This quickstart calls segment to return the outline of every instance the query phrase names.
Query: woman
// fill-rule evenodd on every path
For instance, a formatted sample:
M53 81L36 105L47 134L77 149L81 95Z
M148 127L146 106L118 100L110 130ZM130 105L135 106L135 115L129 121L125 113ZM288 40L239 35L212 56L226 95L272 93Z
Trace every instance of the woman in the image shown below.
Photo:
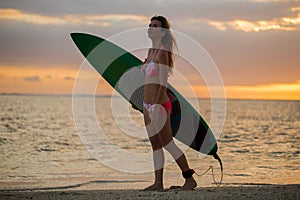
M190 190L196 187L197 184L193 177L194 170L190 169L185 156L183 153L174 142L172 137L170 117L172 109L172 105L166 92L168 75L173 66L173 48L175 44L175 41L170 31L170 25L166 18L162 16L155 16L151 18L148 30L148 36L152 42L152 47L148 51L148 55L142 67L142 70L145 75L144 94L144 107L143 111L144 115L144 119L153 152L153 156L155 172L155 180L153 184L143 190L156 190L163 189L164 152L161 148L165 148L172 156L176 161L182 172L183 177L185 178L185 182L181 189L186 190Z

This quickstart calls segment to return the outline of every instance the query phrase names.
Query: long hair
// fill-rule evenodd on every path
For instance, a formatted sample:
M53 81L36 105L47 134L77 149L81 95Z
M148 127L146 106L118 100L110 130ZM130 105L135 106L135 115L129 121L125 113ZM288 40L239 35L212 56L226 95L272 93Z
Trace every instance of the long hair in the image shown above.
M174 46L177 50L177 46L176 41L174 37L171 32L170 28L170 24L168 20L163 16L158 16L156 15L151 18L151 22L153 20L157 20L161 22L162 28L164 28L165 34L162 38L162 43L164 44L168 51L169 67L172 69L174 66L174 52L173 54Z

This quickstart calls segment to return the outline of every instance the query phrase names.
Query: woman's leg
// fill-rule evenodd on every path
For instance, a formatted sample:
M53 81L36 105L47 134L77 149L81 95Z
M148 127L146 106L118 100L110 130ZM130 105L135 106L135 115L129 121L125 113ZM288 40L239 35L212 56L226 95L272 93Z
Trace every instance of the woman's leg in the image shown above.
M155 173L155 180L153 184L143 190L147 191L163 189L163 182L164 158L164 153L158 136L157 135L149 138L152 146L153 154L153 158ZM160 145L160 149L159 147Z
M155 174L155 180L153 184L144 189L146 191L156 190L163 189L163 175L164 159L164 154L160 140L158 135L157 134L153 134L155 128L154 127L150 125L150 118L148 113L144 108L144 117L145 123L149 137L150 142L152 147L153 154L153 158Z
M189 168L187 160L184 154L180 148L176 145L172 137L172 133L170 119L170 114L168 111L166 123L165 124L161 131L158 132L159 139L161 144L172 156L176 161L182 172L185 172L189 170L191 168ZM189 190L194 188L198 185L192 176L190 177L185 179L185 184L183 185L182 189Z

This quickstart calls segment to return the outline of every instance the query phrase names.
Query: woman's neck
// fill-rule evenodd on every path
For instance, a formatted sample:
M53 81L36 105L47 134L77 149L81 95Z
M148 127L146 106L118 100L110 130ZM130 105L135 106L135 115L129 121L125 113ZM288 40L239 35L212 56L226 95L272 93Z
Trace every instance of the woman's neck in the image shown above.
M152 40L152 47L153 49L157 49L161 48L162 44L161 39L159 40Z

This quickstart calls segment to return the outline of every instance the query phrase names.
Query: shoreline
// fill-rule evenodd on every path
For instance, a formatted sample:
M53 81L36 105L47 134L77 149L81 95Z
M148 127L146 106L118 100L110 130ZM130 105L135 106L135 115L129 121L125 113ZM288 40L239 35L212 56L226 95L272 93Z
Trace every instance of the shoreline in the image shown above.
M65 190L64 189L58 190L36 190L32 189L20 190L17 189L13 190L0 190L0 196L4 199L10 200L11 199L77 199L81 200L94 199L265 199L297 199L300 195L300 184L278 185L274 185L264 184L260 185L250 184L245 185L241 184L234 186L208 187L199 187L190 191L183 191L171 189L167 189L159 191L142 191L138 189L120 190Z

